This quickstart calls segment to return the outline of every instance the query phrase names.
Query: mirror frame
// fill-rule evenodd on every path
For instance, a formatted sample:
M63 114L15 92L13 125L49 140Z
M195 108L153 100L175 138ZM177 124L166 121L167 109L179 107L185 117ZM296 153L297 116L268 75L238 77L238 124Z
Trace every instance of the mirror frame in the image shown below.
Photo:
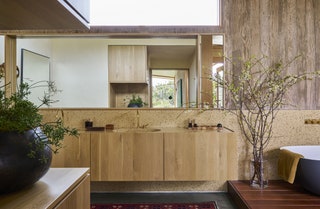
M43 97L44 93L45 92L49 93L49 89L47 85L43 86L43 82L51 81L50 76L50 57L46 56L30 50L23 48L21 48L21 69L20 84L24 83L28 83L32 88L33 92L32 90L29 96L28 94L28 99L37 105L41 105L43 103L38 99ZM24 75L28 73L30 75L36 75L37 77L33 80L26 80L29 78ZM32 58L28 60L27 61L27 57ZM34 84L35 86L37 88L34 88Z

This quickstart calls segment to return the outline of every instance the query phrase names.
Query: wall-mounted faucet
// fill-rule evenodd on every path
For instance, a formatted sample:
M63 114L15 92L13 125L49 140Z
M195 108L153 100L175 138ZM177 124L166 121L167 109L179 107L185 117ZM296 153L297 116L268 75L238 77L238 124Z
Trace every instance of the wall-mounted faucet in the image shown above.
M139 128L140 126L140 119L139 110L137 110L136 115L136 128Z
M139 110L137 110L136 115L136 128L145 128L149 125L148 124L140 125L140 117Z

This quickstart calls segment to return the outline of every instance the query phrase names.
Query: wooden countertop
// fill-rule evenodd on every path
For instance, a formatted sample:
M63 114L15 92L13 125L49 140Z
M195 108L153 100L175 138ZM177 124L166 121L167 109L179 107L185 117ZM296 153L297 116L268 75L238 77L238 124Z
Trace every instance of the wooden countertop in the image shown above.
M137 128L116 128L113 130L108 130L103 128L105 127L93 127L92 130L88 129L89 130L81 129L80 129L79 133L92 132L96 132L123 133L127 133L132 132L130 133L136 132L134 133L180 133L184 132L188 133L193 132L207 132L205 131L220 133L226 134L224 133L235 133L225 128L220 131L216 131L218 130L214 127L215 128L209 128L203 129L200 127L191 129L186 128L170 127L157 127ZM151 130L158 129L160 129L157 131L153 131ZM149 128L151 131L148 131Z
M30 187L13 193L5 194L0 195L0 209L36 209L53 208L75 188L89 173L89 168L50 168L47 174L40 179L40 180ZM20 177L23 178L23 176Z

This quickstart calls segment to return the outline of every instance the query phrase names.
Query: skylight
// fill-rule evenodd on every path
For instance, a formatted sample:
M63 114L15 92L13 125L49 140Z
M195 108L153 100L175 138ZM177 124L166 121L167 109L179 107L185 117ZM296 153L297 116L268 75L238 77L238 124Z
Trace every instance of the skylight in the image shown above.
M210 26L219 25L219 18L220 14L219 12L220 0L200 0L196 1L192 0L91 0L90 25L119 26L198 26Z

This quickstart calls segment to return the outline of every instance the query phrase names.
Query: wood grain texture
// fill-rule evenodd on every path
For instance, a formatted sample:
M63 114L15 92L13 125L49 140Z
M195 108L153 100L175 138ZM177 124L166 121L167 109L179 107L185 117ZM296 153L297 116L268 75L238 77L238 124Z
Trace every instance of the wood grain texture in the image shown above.
M82 133L78 136L80 137L65 136L63 143L63 147L59 151L57 154L53 155L51 166L52 167L90 167L90 133Z
M91 158L91 181L150 181L163 180L163 137L162 133L92 133L91 138L92 147Z
M110 107L125 108L127 108L129 101L132 97L132 95L140 96L142 100L148 103L149 99L149 87L147 84L143 83L112 83L109 85L110 93L110 97L109 95L110 101Z
M80 10L76 10L75 7L77 8L81 5L89 5L90 1L88 0L77 1L77 5L69 6L70 1L59 0L61 1L53 0L42 1L32 0L28 1L20 0L11 1L6 0L2 0L0 10L1 17L0 22L0 30L33 30L38 29L49 30L76 29L89 30L87 13L91 10L87 7ZM72 0L72 3L75 3L76 1Z
M142 133L127 132L123 133L102 132L98 133L91 132L91 181L196 181L219 180L223 181L228 180L237 179L238 174L237 155L236 149L237 149L236 135L232 133L220 133L213 131L200 131L192 132L189 131L185 132L174 132L168 133L164 132Z
M237 155L235 151L237 148L235 135L226 133L208 132L188 132L184 133L164 133L164 147L165 155L164 153L165 161L164 159L165 180L173 181L194 180L200 181L236 179L238 170L236 161Z
M108 46L108 61L109 83L147 83L147 46Z
M201 85L200 90L201 88L200 100L202 104L208 103L211 107L212 106L213 100L213 94L212 96L213 87L211 78L212 76L213 54L212 35L202 35L201 38L201 66L202 64L201 70L200 83Z
M88 174L82 181L80 184L79 184L74 188L72 190L55 208L56 209L69 209L73 208L82 209L88 209L90 206L90 178Z
M16 47L17 44L16 37L12 36L5 36L5 55L6 53L4 66L5 68L5 80L6 90L5 92L8 97L12 95L12 94L16 92L17 81L16 62L17 58Z
M320 2L316 0L301 0L297 1L287 0L280 1L276 0L267 1L245 0L223 0L223 7L224 14L223 21L223 30L226 36L225 45L225 55L228 57L239 57L248 58L251 56L258 56L267 55L273 61L280 61L287 62L298 56L302 56L286 70L289 73L297 73L307 71L320 70L319 54L320 44L318 40L320 33L319 27L320 19ZM320 96L318 92L320 79L316 79L312 82L306 81L301 82L292 88L287 97L290 103L296 105L284 107L287 109L320 109ZM226 71L237 71L237 68L233 69L231 65L226 62Z
M269 181L269 186L266 188L261 190L250 186L249 181L228 181L228 193L239 209L269 209L273 208L278 209L313 209L320 208L320 200L319 196L314 195L308 192L301 187L297 184L291 184L287 182L279 180Z
M32 186L13 193L6 194L0 196L0 209L10 209L17 208L22 209L39 208L55 208L62 209L67 208L88 209L90 206L90 180L88 168L51 168L45 176Z

